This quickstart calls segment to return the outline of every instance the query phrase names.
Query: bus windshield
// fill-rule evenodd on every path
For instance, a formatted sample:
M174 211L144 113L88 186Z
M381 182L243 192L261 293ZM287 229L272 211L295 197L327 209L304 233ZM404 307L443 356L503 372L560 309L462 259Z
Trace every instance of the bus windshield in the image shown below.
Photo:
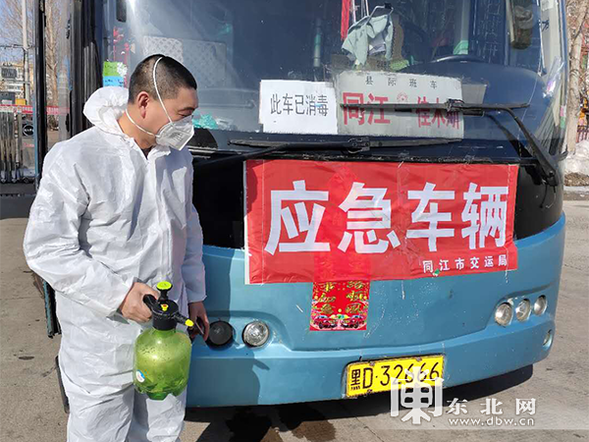
M159 53L173 57L187 66L197 79L200 105L194 115L194 126L214 132L240 132L259 137L272 133L281 133L293 140L310 135L320 135L326 139L342 135L497 140L524 139L509 115L491 113L483 118L432 110L401 113L379 108L349 108L344 104L438 103L453 99L476 104L528 104L516 112L544 148L554 153L563 134L563 118L565 69L559 1L507 0L300 0L296 2L284 0L151 0L112 1L105 3L106 33L103 48L103 85L125 85L134 67L146 56Z

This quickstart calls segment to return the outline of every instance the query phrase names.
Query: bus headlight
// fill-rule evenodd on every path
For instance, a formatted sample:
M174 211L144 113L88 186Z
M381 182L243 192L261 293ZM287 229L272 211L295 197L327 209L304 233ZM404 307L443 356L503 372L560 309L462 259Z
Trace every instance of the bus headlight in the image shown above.
M512 306L508 303L501 303L497 308L495 312L495 321L500 325L505 327L510 323L513 317L513 310Z
M221 346L225 344L230 341L233 335L233 330L230 324L224 321L216 321L210 325L209 335L208 340L209 343L216 346Z
M547 305L547 301L546 296L542 295L535 301L533 310L535 315L541 315L546 311Z
M246 325L243 334L243 339L245 343L251 346L256 347L262 346L269 338L269 328L264 322L260 321L253 321Z
M529 317L531 313L531 304L529 300L527 299L523 299L517 306L515 312L516 317L518 321L526 321Z

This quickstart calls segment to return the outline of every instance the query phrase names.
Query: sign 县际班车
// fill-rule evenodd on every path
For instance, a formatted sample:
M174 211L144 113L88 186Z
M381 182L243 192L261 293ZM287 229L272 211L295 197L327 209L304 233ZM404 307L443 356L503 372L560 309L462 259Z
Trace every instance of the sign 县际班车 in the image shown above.
M462 85L459 79L446 77L403 73L360 71L345 71L336 76L335 81L336 96L338 101L338 134L430 138L463 138L464 132L462 113L456 112L448 113L442 110L416 110L412 112L396 112L383 108L362 108L361 105L443 103L450 99L462 99ZM357 107L342 107L341 104L360 105Z

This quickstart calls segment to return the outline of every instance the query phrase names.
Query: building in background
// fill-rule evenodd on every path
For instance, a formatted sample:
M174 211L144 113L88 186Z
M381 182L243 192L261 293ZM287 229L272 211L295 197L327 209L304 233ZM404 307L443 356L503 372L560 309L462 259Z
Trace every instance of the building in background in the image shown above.
M4 62L0 64L0 104L24 104L24 71L22 62Z

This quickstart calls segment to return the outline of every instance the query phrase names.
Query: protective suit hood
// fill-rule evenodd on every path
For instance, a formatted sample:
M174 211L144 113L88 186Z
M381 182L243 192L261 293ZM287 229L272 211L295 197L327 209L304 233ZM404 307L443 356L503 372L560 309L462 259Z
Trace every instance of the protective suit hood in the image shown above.
M117 121L122 115L127 107L129 91L125 88L112 86L97 89L89 98L84 106L83 113L92 124L102 130L109 133L119 135L123 133Z

